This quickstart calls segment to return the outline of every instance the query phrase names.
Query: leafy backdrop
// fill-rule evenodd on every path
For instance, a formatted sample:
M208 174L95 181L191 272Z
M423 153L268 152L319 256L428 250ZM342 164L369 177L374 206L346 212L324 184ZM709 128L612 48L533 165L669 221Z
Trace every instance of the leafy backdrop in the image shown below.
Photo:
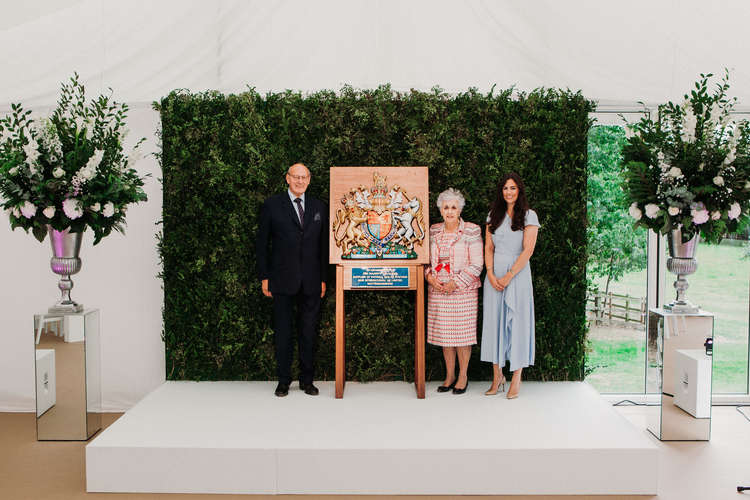
M516 169L525 181L531 205L540 216L541 230L532 264L536 306L536 364L527 373L528 378L547 380L579 380L583 378L585 346L586 184L587 135L593 103L576 92L540 88L529 93L507 90L482 94L474 90L452 96L441 91L396 93L387 85L370 90L322 91L307 95L291 91L261 95L251 89L239 95L174 91L155 105L162 118L163 230L160 240L165 298L164 323L167 379L214 380L273 380L275 375L269 300L262 295L255 273L254 239L260 205L268 195L287 189L283 175L290 164L303 161L313 173L309 193L327 202L330 165L429 165L431 220L440 221L435 202L438 193L449 186L461 190L468 200L462 215L468 221L483 223L501 174ZM352 380L413 380L413 292L356 292L347 292L347 379ZM322 308L315 379L334 379L334 267L329 267L329 291ZM427 379L443 377L441 349L427 346ZM488 378L492 367L479 361L479 348L475 345L470 366L470 379Z

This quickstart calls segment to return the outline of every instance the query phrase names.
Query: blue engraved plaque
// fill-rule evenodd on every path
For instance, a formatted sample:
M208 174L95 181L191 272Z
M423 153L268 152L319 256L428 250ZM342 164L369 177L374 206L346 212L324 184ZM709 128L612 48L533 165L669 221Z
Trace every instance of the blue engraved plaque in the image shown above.
M352 277L352 288L409 288L409 267L351 267Z

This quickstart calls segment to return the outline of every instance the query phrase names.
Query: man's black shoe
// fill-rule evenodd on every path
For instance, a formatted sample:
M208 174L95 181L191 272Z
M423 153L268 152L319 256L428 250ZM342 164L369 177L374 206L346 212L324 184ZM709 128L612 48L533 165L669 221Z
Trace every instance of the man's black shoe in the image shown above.
M283 397L288 395L289 389L289 384L286 384L279 382L275 390L275 395L278 397Z
M300 389L304 391L304 392L309 395L316 396L320 393L319 392L318 388L313 385L313 383L306 384L301 382L300 383Z

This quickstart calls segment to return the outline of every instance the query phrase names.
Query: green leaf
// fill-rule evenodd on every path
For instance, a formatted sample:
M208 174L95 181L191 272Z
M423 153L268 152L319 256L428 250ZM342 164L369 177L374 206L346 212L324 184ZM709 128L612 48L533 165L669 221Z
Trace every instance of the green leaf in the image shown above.
M37 224L32 227L32 232L34 236L39 242L43 242L48 232L46 226L42 226L42 225Z

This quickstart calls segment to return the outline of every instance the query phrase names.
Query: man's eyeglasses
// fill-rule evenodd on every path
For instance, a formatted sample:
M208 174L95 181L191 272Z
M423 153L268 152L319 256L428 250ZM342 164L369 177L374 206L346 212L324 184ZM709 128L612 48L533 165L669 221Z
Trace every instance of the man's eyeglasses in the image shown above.
M308 179L310 177L307 175L298 175L286 174L290 177L295 180L299 181L303 181Z

